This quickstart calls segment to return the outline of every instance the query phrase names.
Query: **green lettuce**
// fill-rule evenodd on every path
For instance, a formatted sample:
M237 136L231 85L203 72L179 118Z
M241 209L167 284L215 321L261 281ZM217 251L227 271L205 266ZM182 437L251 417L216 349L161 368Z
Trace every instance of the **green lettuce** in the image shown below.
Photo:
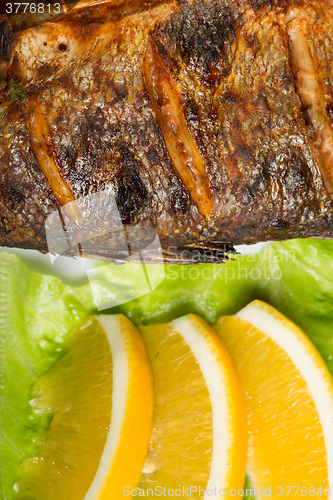
M135 324L148 324L153 322L168 321L178 316L189 313L198 313L212 325L221 314L232 314L255 298L267 301L293 320L307 333L318 349L333 376L333 241L313 240L294 240L289 242L271 244L256 255L238 256L224 264L147 266L144 274L140 265L128 264L122 266L111 264L100 264L97 268L92 287L89 283L76 287L67 285L56 277L34 272L15 255L6 252L0 253L0 475L0 499L11 500L15 495L13 487L17 479L17 470L23 459L38 453L40 436L50 423L32 412L29 402L32 387L38 378L49 369L66 350L66 336L75 323L89 314L124 312ZM149 276L151 291L146 294L147 288L143 282L143 276ZM102 304L120 304L105 310L97 310ZM157 286L164 274L164 280Z
M212 324L223 314L233 314L252 300L257 298L266 301L278 309L302 328L307 334L320 352L333 376L333 241L308 239L302 239L280 243L274 243L255 255L239 256L234 260L221 265L212 264L197 266L167 266L165 281L150 293L116 308L112 311L124 313L136 323L168 321L180 315L192 312L199 314Z
M17 478L17 468L25 457L38 453L38 441L43 431L48 424L40 417L33 415L29 404L31 389L38 378L49 369L64 352L66 335L77 321L84 317L92 310L91 294L89 287L73 288L65 285L57 278L33 272L16 255L3 252L0 256L0 460L0 499L9 500L14 496L13 486Z

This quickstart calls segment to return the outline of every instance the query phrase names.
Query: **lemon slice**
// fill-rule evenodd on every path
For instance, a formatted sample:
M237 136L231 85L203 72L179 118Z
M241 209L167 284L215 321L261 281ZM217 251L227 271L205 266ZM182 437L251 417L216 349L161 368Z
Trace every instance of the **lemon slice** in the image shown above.
M150 449L141 480L136 491L137 496L160 495L164 498L176 497L197 499L210 498L215 490L223 495L222 489L242 488L244 484L247 449L247 428L243 395L235 369L225 348L213 329L202 319L194 315L189 315L169 323L141 328L153 371L155 401L153 430Z
M133 488L138 483L147 453L152 427L153 400L151 371L142 338L132 323L122 315L92 317L73 331L69 340L69 351L34 386L32 403L36 411L51 415L50 425L43 437L40 456L25 460L20 469L20 477L14 488L17 494L14 498L41 500L119 500L123 498L123 488L127 486Z
M299 498L314 496L318 498L327 498L333 485L333 380L323 360L307 336L293 323L272 307L260 301L254 301L243 309L234 317L221 317L216 325L216 329L230 353L239 375L245 393L249 426L249 434L248 473L258 498L288 496Z

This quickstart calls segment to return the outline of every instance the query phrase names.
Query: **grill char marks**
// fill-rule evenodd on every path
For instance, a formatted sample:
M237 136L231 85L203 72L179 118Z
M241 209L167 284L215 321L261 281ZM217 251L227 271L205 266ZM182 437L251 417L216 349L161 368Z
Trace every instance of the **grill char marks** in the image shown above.
M139 173L141 169L141 163L136 160L131 152L125 146L120 148L122 158L120 161L120 171L118 180L119 184L116 201L123 224L130 224L134 222L138 214L142 209L147 195L147 191L145 186L140 177Z
M331 121L331 124L333 128L333 102L329 102L331 103L328 103L326 107L326 111Z
M229 6L224 6L219 2L198 2L192 5L186 5L172 16L159 31L159 35L165 42L174 57L189 66L195 67L206 79L219 61L225 57L225 47L227 42L229 44L235 37L235 22L236 12Z
M222 74L226 75L230 68L227 60L225 47L235 38L235 11L217 1L200 3L185 4L150 34L144 58L144 76L150 99L169 154L175 168L195 205L206 219L213 217L213 192L207 170L208 165L205 156L206 149L203 141L193 128L191 122L191 109L197 107L183 88L184 69L190 73L197 73L201 83L211 91L218 86ZM200 125L200 110L195 123ZM210 115L215 112L211 108Z
M5 62L9 62L11 58L15 44L17 36L17 30L13 30L11 29L8 21L7 20L0 23L0 62L4 61Z
M192 135L187 126L183 108L184 104L182 94L176 89L176 82L172 78L163 59L165 52L163 48L159 49L159 45L151 34L146 50L143 65L145 80L149 96L170 157L176 170L201 214L210 219L213 204L213 200L203 158Z
M294 13L293 9L289 14L289 21L287 25L287 33L289 38L290 58L290 63L294 78L297 93L300 99L303 113L310 127L310 134L313 138L314 144L318 151L321 162L320 162L323 178L329 193L333 196L333 132L332 121L329 112L329 105L331 104L326 101L324 85L315 59L309 39L309 22L306 15L302 16L302 12L297 9Z
M259 219L268 230L275 229L278 234L286 233L293 225L297 226L302 223L301 216L303 199L314 201L311 210L316 210L316 186L322 182L304 125L304 121L299 106L289 65L288 48L284 21L285 17L284 2L279 8L272 10L273 2L266 2L264 7L255 11L249 7L242 14L242 22L237 25L237 37L232 48L231 69L228 75L222 79L214 97L214 104L220 126L220 133L217 139L221 148L225 151L221 170L225 172L227 178L224 185L228 186L225 195L222 190L220 209L226 224L228 220L238 218L245 225L258 226ZM298 158L301 168L295 173L292 158ZM285 220L284 226L273 223L277 220ZM265 171L265 165L270 165L269 172Z
M10 63L13 53L15 47L15 43L17 36L17 30L12 30L9 25L9 23L7 20L0 23L0 92L6 88L7 84L7 68Z
M72 203L75 199L73 194L67 183L61 178L57 164L56 164L50 129L44 112L41 106L35 98L30 98L30 104L32 109L30 123L30 129L31 147L35 157L38 166L40 170L45 176L49 185L52 190L55 197L61 206L66 205L67 214L79 224L80 220L77 208Z

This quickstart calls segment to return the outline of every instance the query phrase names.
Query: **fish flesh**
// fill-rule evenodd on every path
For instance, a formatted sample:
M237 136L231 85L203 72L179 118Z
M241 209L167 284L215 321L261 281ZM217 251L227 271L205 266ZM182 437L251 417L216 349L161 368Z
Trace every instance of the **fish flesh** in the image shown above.
M87 0L76 4L61 16L45 19L37 25L27 17L15 25L10 17L0 16L0 239L0 245L47 250L45 223L50 214L83 198L106 190L114 195L122 223L129 227L152 227L158 232L165 258L176 261L185 249L191 261L192 251L198 250L198 260L216 261L236 244L301 237L333 238L333 2L329 0ZM117 247L114 241L96 245L96 254L103 258L114 258ZM79 226L81 216L72 209L68 216ZM103 206L95 208L95 221L103 220Z

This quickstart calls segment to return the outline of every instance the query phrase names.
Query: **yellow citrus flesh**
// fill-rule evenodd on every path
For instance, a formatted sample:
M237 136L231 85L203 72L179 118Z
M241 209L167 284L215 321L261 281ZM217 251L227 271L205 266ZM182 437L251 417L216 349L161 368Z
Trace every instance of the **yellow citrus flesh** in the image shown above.
M36 411L51 415L51 423L43 438L40 456L24 461L20 469L20 477L17 483L17 499L52 500L123 500L123 488L127 486L133 488L138 483L147 453L152 429L153 399L151 370L142 338L132 323L122 315L92 317L72 332L67 353L38 381L33 390L33 403Z
M245 393L249 430L248 473L258 498L288 496L299 498L313 496L317 498L329 498L329 487L333 487L333 381L322 358L307 336L293 323L272 307L260 301L254 301L239 312L236 316L220 318L215 328L226 346L235 365Z
M163 498L186 498L199 499L208 498L204 493L210 494L209 490L217 490L243 487L245 474L247 447L247 428L243 395L235 369L225 348L213 329L202 319L194 315L189 315L167 324L154 325L141 329L153 371L155 401L153 430L149 453L137 491L138 496L144 491L147 496L149 490L162 491Z

